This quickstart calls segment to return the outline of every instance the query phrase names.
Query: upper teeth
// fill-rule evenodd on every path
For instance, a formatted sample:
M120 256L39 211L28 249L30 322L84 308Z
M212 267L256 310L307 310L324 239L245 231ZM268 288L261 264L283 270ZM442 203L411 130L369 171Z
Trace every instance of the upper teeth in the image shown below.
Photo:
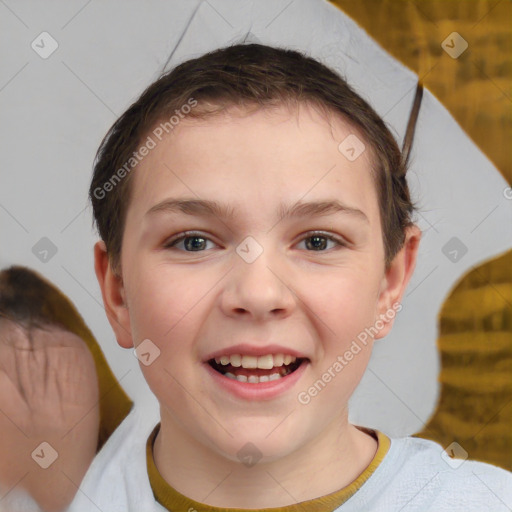
M230 364L235 367L240 367L248 369L260 368L261 369L270 369L295 362L297 358L294 356L281 354L257 356L235 354L230 356L223 356L214 359L217 364L226 365Z

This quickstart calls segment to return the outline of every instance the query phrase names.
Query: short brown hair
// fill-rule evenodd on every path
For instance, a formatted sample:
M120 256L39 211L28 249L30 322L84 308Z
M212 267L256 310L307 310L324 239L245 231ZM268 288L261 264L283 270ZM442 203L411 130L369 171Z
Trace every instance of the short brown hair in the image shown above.
M68 330L65 320L69 313L68 305L57 288L35 271L23 266L14 265L0 271L0 318L8 319L28 331L32 329L41 329L56 327Z
M411 201L406 178L406 161L390 131L375 110L353 90L341 76L318 61L298 51L257 44L235 44L182 63L153 82L113 125L104 138L97 152L89 194L95 219L101 238L105 243L113 271L120 275L120 255L126 215L132 192L130 171L138 164L135 155L143 140L158 122L186 113L187 118L202 118L219 113L232 106L264 108L275 106L308 103L327 115L336 115L353 126L372 150L372 173L378 196L386 269L403 245L406 227L412 224L411 215L415 208ZM193 104L195 108L184 110L184 106ZM167 122L166 132L172 123Z

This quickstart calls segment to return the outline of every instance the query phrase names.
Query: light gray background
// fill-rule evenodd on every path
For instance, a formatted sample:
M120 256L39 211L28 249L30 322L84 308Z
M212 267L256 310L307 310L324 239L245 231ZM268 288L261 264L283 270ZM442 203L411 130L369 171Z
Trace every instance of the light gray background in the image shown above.
M168 67L223 45L245 39L302 49L342 72L353 86L378 110L401 142L416 84L416 76L389 56L341 12L323 0L112 1L0 1L0 45L3 64L0 68L1 154L0 221L0 268L19 263L40 271L72 299L100 343L113 370L128 393L141 407L147 406L154 414L156 405L142 377L133 353L118 347L105 315L93 265L93 245L98 238L91 226L92 212L86 201L93 159L102 137L115 120L157 75L172 54ZM351 402L351 420L400 437L420 430L434 410L438 396L437 314L450 289L469 269L512 247L512 202L503 195L508 184L431 94L426 90L418 125L409 180L414 197L423 206L417 221L424 232L417 268L390 336L377 343L367 372ZM45 236L58 248L56 254L44 263L33 254L33 246ZM455 236L467 247L467 253L455 263L446 257L442 249ZM46 60L30 47L34 40L41 52L49 50L51 41L40 33L47 31L59 46Z

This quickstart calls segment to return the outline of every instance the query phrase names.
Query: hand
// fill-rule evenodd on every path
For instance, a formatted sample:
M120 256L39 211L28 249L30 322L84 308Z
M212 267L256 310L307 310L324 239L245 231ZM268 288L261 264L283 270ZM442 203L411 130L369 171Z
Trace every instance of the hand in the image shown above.
M3 496L14 486L25 488L44 510L53 511L61 510L68 505L96 452L99 426L99 396L96 371L93 358L83 340L76 335L53 326L26 330L10 320L0 319L0 433L0 483ZM50 461L55 452L37 448L45 441L57 452L57 458L46 470L41 467Z

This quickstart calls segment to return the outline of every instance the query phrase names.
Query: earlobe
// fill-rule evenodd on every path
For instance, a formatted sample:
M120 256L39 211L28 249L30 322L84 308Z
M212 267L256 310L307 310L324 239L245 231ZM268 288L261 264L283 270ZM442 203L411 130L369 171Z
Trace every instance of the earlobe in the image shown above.
M134 347L130 328L129 312L127 307L125 291L122 277L116 276L112 270L105 244L103 241L98 241L94 247L95 272L102 294L106 314L110 324L114 330L118 344L124 348Z
M415 268L418 254L419 245L421 237L421 231L418 226L412 225L406 228L404 243L402 249L397 253L390 266L386 271L383 279L378 303L377 318L383 320L385 325L375 337L377 339L385 337L390 332L393 325L396 312L400 310L398 308Z

